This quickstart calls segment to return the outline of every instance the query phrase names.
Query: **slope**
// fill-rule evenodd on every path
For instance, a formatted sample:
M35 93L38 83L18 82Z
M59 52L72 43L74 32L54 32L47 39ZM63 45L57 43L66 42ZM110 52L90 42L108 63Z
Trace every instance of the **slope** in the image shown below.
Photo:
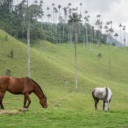
M126 64L128 63L127 54L127 48L119 47L111 47L111 52L109 45L103 45L100 47L95 44L91 44L87 47L82 44L77 44L77 51L78 73L78 95L74 94L75 92L75 77L74 54L74 44L54 44L44 41L38 40L31 45L31 77L35 80L42 86L46 93L49 98L49 102L50 106L52 106L57 103L61 102L64 106L68 107L69 104L65 104L57 99L69 99L72 101L69 106L75 106L72 108L78 108L82 105L75 105L74 97L78 100L80 97L84 97L78 102L84 106L85 95L87 102L92 103L91 91L94 87L101 86L108 86L113 90L115 100L112 104L116 104L115 108L126 108L127 97L128 95L126 91L128 88L128 82L127 78L128 76L127 72L126 72L128 68ZM5 74L7 70L11 70L11 76L20 77L27 76L27 48L26 44L24 44L13 38L6 33L0 30L0 56L1 60L0 71L0 75ZM102 53L102 59L97 58L99 53ZM13 58L10 57L12 50L13 52ZM118 104L119 100L122 104ZM8 97L11 95L9 94L6 96Z

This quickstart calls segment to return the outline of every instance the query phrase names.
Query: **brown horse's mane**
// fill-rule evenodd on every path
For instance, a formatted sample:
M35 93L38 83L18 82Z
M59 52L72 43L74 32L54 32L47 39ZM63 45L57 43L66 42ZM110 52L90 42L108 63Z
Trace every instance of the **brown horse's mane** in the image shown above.
M42 89L39 84L32 79L30 78L39 88L43 94L44 94Z

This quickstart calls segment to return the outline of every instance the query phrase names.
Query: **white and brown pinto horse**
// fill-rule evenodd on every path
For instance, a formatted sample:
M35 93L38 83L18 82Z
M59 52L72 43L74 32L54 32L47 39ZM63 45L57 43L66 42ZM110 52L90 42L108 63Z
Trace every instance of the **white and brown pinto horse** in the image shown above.
M109 109L110 102L112 97L112 90L111 92L110 88L106 87L102 88L94 88L92 92L92 94L95 104L95 110L97 110L97 105L99 101L99 100L103 100L103 109L104 111L108 111Z

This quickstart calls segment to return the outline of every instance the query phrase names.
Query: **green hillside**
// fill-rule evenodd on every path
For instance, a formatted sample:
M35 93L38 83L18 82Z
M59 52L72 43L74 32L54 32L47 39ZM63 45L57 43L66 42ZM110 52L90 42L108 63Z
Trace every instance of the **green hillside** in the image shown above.
M78 76L78 92L75 92L75 75L74 52L74 48L73 44L52 44L52 43L40 40L36 40L31 46L31 76L42 88L47 96L48 100L49 108L47 109L42 109L38 102L38 100L35 95L31 94L32 103L30 106L30 110L26 113L16 115L19 122L20 120L20 124L16 123L11 123L17 119L13 116L9 119L8 115L0 115L1 125L8 127L16 127L21 125L25 128L30 127L41 127L42 125L45 127L66 128L78 126L82 128L87 123L90 128L94 126L98 128L102 123L106 122L108 127L112 126L115 127L128 126L126 114L127 113L128 99L128 92L127 94L128 86L128 76L127 72L128 68L127 64L128 62L128 48L110 46L111 48L107 45L103 45L100 47L95 44L91 44L87 47L82 44L77 45ZM27 76L27 45L11 37L6 33L0 30L0 70L0 75L4 75L8 69L11 71L11 76L16 77L22 77ZM102 113L102 104L100 101L99 106L97 114L94 110L94 105L93 100L91 94L91 90L95 87L99 87L102 86L108 86L112 89L113 93L113 97L109 113ZM22 107L23 100L23 96L16 96L9 93L6 93L4 100L5 109L10 110L16 110ZM117 122L110 121L114 119L118 116L124 119L120 120L114 120ZM97 57L99 53L102 53L102 57L101 60ZM6 120L10 120L10 123L8 126L5 122ZM31 120L35 119L34 122L35 122L32 126ZM77 122L83 120L81 125ZM93 121L91 120L96 118L94 117L100 117ZM103 119L100 123L99 121L101 117ZM91 116L93 118L87 118ZM28 121L28 124L24 123ZM12 55L12 50L13 52L13 58ZM71 119L71 122L68 120Z

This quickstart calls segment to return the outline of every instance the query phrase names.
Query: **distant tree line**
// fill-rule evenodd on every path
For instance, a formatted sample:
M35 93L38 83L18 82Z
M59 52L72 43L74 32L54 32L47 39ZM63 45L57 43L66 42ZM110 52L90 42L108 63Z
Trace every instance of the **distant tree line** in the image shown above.
M26 2L26 0L21 0L23 1L19 4L14 6L13 4L13 0L4 0L4 1L0 3L0 28L7 32L14 37L19 39L26 40L27 36L27 24L28 16L29 14L30 26L30 30L31 40L41 39L51 41L49 42L55 43L70 42L74 42L75 38L73 29L71 24L63 20L64 18L59 14L58 20L59 19L58 23L50 22L51 21L45 22L43 22L42 19L44 12L42 8L42 2L38 5L36 2L27 7ZM101 29L95 30L93 26L90 25L88 21L89 17L85 17L85 24L79 23L78 30L79 28L78 35L78 42L81 43L85 43L87 44L89 42L96 43L100 42L102 43L106 43L107 35L108 34L102 34ZM53 8L54 13L56 13L57 9L55 8ZM49 18L52 16L49 14L46 16ZM66 7L64 10L66 14ZM68 16L70 17L70 12ZM57 7L60 9L60 6Z

